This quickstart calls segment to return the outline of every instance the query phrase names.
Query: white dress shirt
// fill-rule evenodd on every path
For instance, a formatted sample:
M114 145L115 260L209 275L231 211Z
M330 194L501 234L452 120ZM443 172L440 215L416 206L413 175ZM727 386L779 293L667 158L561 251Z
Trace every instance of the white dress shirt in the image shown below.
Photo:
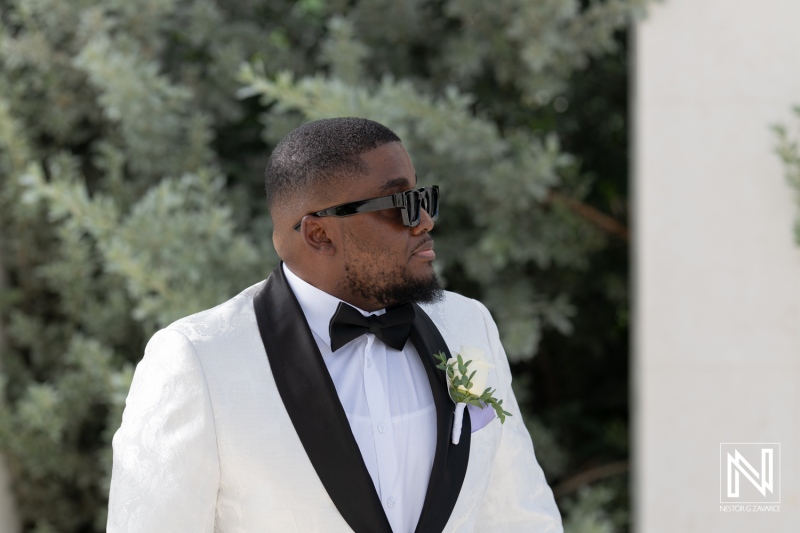
M401 352L389 348L373 334L366 333L332 353L330 346L329 322L341 300L309 284L291 272L284 263L286 278L302 309L332 379L365 463L392 529L396 533L413 533L422 509L433 462L436 443L436 414L428 379L415 347L409 340ZM384 314L385 309L372 313L358 309L364 316Z

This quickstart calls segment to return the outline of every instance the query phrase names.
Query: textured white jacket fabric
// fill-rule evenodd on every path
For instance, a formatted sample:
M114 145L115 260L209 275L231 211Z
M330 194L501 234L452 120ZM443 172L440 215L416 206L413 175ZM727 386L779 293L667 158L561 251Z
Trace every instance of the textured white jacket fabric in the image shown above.
M137 366L121 424L113 440L113 469L109 502L108 533L175 533L180 532L265 533L352 532L336 508L310 461L278 393L255 317L253 299L261 284L257 284L217 307L180 320L157 333L148 343L143 360ZM488 382L511 414L503 425L497 419L472 434L466 476L453 509L441 510L449 514L445 532L562 533L560 514L539 465L510 386L510 370L494 321L480 302L449 292L441 303L422 306L435 324L453 355L463 344L483 348L495 365Z

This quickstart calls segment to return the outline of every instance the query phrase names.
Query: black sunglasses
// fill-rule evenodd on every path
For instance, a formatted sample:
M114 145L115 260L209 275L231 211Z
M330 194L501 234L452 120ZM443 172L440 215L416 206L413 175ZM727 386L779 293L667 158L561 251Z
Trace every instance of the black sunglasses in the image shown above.
M439 187L435 185L430 187L423 187L380 197L347 203L321 210L310 214L316 216L346 217L361 213L370 212L393 208L397 208L401 210L404 226L413 227L419 225L421 209L425 210L433 220L438 219L439 209ZM292 229L299 230L301 223L299 221Z

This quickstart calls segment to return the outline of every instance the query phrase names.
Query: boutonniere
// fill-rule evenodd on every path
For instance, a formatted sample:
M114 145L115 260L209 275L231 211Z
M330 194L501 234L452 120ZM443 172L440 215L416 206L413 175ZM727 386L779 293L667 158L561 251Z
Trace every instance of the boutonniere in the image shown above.
M447 376L449 395L456 405L455 410L455 418L452 436L453 445L459 443L463 418L463 412L467 404L483 409L490 405L495 411L502 424L507 416L513 416L502 408L503 400L494 397L495 390L486 386L489 369L495 367L486 360L483 350L474 347L462 346L456 357L447 358L443 352L434 355L441 363L436 367L445 371Z

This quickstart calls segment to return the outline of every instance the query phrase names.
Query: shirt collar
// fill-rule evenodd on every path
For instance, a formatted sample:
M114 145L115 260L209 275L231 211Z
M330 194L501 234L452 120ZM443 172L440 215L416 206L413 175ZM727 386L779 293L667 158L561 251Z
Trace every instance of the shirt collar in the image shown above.
M318 337L330 348L330 340L329 323L339 304L342 300L323 291L305 281L292 272L284 262L282 267L289 285L300 305L310 329ZM352 306L364 316L385 314L385 308L371 313L356 307Z

